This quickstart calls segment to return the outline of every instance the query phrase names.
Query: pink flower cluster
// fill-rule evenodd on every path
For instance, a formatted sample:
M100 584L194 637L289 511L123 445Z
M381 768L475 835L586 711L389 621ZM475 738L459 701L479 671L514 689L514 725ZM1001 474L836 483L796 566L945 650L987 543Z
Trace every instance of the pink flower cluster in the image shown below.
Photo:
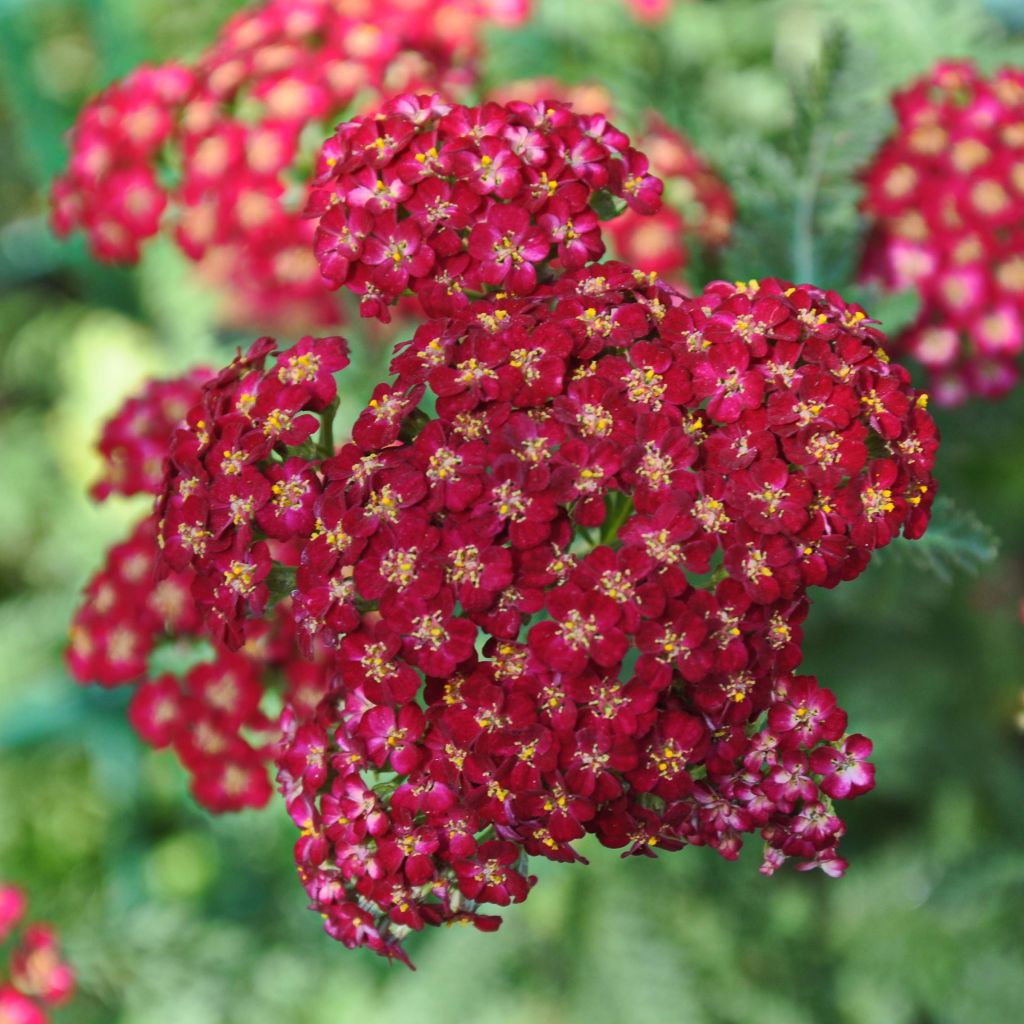
M271 797L270 766L299 835L294 854L304 891L336 940L404 960L403 938L425 926L463 920L489 930L501 923L487 908L525 900L534 882L527 859L583 860L577 844L588 834L627 857L701 844L735 859L747 834L763 838L765 875L787 861L841 875L843 825L833 804L872 788L871 746L815 677L798 674L809 588L853 579L894 536L923 534L934 496L935 426L906 372L885 357L882 335L860 308L807 284L714 282L691 300L657 278L683 271L687 226L708 246L724 241L734 214L731 195L682 137L651 117L642 154L607 118L546 97L466 106L455 103L483 16L514 22L528 13L522 0L271 0L236 17L195 65L141 70L88 107L75 131L70 172L54 186L58 228L85 227L102 258L130 260L167 219L181 248L208 267L222 264L257 320L312 301L307 317L336 317L324 281L358 294L363 315L385 321L403 296L429 317L395 352L391 371L337 446L338 375L350 362L343 338L307 336L285 351L265 336L220 372L151 385L107 426L100 445L107 467L95 494L154 492L157 506L93 579L73 625L68 664L77 680L133 686L130 721L150 745L171 748L191 775L194 797L214 812L261 806ZM353 107L371 112L346 120L324 144L309 184L308 130ZM641 267L599 261L608 239Z
M33 923L26 926L8 960L6 978L0 972L0 1020L7 1024L46 1024L48 1017L46 1008L59 1006L71 998L75 985L74 972L61 958L54 930L49 925ZM0 883L0 946L12 937L27 908L27 899L21 890L11 885Z
M865 192L862 207L872 225L861 274L892 289L914 289L922 302L916 321L896 340L897 352L910 354L927 369L936 400L942 405L956 405L973 395L993 398L1005 394L1019 378L1019 356L1024 345L1024 232L1019 211L1024 200L1024 71L1008 67L986 79L970 63L941 63L928 75L893 97L898 125L863 173Z
M389 101L378 114L343 123L322 149L308 211L319 218L313 246L324 278L335 287L344 285L361 296L361 314L388 320L388 307L411 289L430 316L462 312L473 298L493 290L526 296L538 289L542 265L553 272L576 269L603 256L605 248L595 201L602 194L617 197L641 214L658 210L663 183L648 172L648 162L603 115L576 115L566 104L555 101L494 103L472 108L446 103L438 96L406 96Z
M383 96L415 88L441 89L456 95L473 82L472 62L482 25L494 14L509 24L529 13L527 3L484 0L266 0L236 15L196 63L142 68L108 88L84 109L71 133L69 170L53 184L53 224L60 235L77 228L86 232L95 255L103 261L135 262L145 242L166 225L181 249L213 278L228 284L237 306L228 312L246 323L338 322L340 310L323 289L310 248L313 225L301 217L310 164L316 156L307 139L322 140L344 113L375 106Z
M844 829L831 804L871 788L870 741L846 732L846 715L812 677L797 676L807 588L853 578L895 534L921 535L934 493L935 428L905 371L887 362L871 321L833 294L773 281L712 285L693 301L618 263L564 274L539 296L473 302L458 316L429 321L396 353L394 383L380 385L338 454L310 440L333 417L329 366L341 365L336 339L308 340L275 358L266 339L220 375L175 437L164 498L163 545L168 567L198 573L193 591L217 634L238 645L264 607L274 547L284 545L282 569L294 566L291 605L305 647L332 650L331 690L313 713L289 707L278 762L281 788L301 833L295 853L307 892L336 939L404 959L400 940L411 930L460 918L495 927L480 906L522 901L531 885L524 858L581 859L573 844L587 832L630 855L702 844L735 858L745 833L759 831L766 842L766 874L790 857L837 874L846 866L834 849ZM294 517L276 534L272 481L287 481Z
M262 616L270 596L268 577L273 564L296 566L298 553L294 542L306 539L314 529L321 484L315 473L316 457L329 452L330 442L319 448L311 438L321 427L320 412L332 419L336 408L336 373L348 365L347 346L340 337L306 338L265 371L263 365L276 343L264 337L205 386L200 403L189 413L186 426L176 431L170 445L170 471L158 503L160 544L164 563L176 572L195 571L191 592L208 632L235 650L245 642L247 614Z

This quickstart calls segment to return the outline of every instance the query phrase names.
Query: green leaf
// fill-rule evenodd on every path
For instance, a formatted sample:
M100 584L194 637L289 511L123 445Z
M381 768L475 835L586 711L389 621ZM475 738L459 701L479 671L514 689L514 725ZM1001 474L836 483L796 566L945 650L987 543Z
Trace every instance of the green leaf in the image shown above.
M296 585L296 568L275 563L266 580L270 592L271 603L275 604L280 600L290 596Z
M619 199L606 190L602 189L595 194L591 201L592 208L601 221L609 221L620 215L627 208L624 200Z
M933 574L944 584L949 584L958 572L974 574L993 561L998 554L999 542L995 533L970 510L960 507L949 497L943 496L936 499L929 527L922 538L912 541L901 538L894 542L890 550L895 557L901 557Z

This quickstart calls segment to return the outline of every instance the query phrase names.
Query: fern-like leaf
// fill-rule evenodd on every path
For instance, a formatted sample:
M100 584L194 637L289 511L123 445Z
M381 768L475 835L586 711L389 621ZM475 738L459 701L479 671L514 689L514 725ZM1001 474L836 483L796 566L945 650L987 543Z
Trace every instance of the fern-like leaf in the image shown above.
M993 530L981 521L973 512L958 505L950 498L943 496L936 499L930 525L923 537L915 541L897 540L889 550L894 557L901 558L931 573L944 584L950 584L958 572L975 574L996 558L1000 543Z

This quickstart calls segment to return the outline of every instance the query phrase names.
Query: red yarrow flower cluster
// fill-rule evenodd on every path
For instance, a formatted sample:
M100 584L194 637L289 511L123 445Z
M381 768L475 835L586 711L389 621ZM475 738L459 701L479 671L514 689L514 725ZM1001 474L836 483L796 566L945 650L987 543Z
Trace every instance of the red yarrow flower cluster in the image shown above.
M895 535L920 536L934 495L935 427L903 369L888 362L867 316L834 294L778 282L715 283L691 301L620 263L565 274L542 296L473 302L458 316L426 322L394 358L395 382L380 385L338 454L308 449L313 423L266 446L262 424L278 400L281 372L316 349L313 341L275 357L264 340L214 382L175 439L163 503L165 556L171 569L228 576L215 548L178 543L183 534L228 546L261 544L259 486L241 491L234 451L249 451L246 467L262 477L288 466L313 497L302 525L288 532L281 567L295 572L290 604L305 647L332 649L332 690L313 712L287 708L278 763L281 789L301 834L295 852L303 884L334 938L401 959L407 933L453 919L497 925L481 908L523 900L532 884L524 858L581 859L573 843L588 833L630 855L704 844L735 858L745 833L761 832L768 874L789 857L838 875L845 866L835 849L844 828L831 803L871 788L870 742L846 731L846 715L812 677L797 675L808 588L854 578ZM205 605L227 643L241 643L262 602ZM318 403L311 389L294 411L328 409L333 390L325 385ZM245 512L225 525L215 503ZM178 514L195 497L201 514Z
M293 617L283 602L270 619L249 623L244 648L234 652L215 640L213 656L174 673L156 670L158 653L169 650L194 663L200 640L210 637L195 599L196 574L190 566L180 572L157 572L160 552L156 517L150 514L139 523L126 541L111 548L104 566L86 586L83 601L72 622L67 661L73 679L83 684L135 687L128 717L141 738L157 749L170 747L189 772L196 801L216 813L266 805L272 793L268 772L281 731L278 715L264 712L266 691L281 688L302 707L314 707L327 688L324 660L298 658ZM202 399L202 386L210 381L211 372L198 370L177 380L153 382L127 401L104 427L99 446L107 467L93 494L158 492L163 488L166 457L175 431L184 426L187 413Z
M334 287L345 286L361 296L361 314L388 320L388 307L411 290L430 316L462 312L474 297L490 292L531 295L552 271L573 270L602 257L605 248L595 201L602 193L617 197L639 213L656 212L663 184L648 172L648 162L603 115L578 115L560 101L492 103L473 108L446 103L438 96L403 95L387 103L378 114L343 123L322 150L308 210L318 218L314 247L324 279Z
M916 321L896 339L896 350L911 355L928 370L935 399L942 405L956 405L973 395L994 398L1003 395L1017 382L1024 330L1024 71L1007 67L986 78L971 64L942 62L933 71L892 98L899 125L862 174L865 186L862 208L872 224L862 266L862 275L891 289L914 289L922 303Z
M46 924L31 923L24 928L8 957L6 976L0 970L0 1021L16 1024L46 1024L49 1018L47 1009L65 1004L74 993L75 981L73 970L61 957L54 928ZM27 909L27 899L22 889L0 882L0 946L12 938Z
M626 204L618 245L627 250L643 227L629 216L658 214L663 184L608 118L550 100L459 107L435 94L402 93L371 115L344 122L322 148L302 227L324 279L361 295L361 312L385 320L400 297L413 295L430 319L395 351L392 380L379 384L339 450L332 434L347 346L340 337L306 337L287 351L263 337L216 376L166 387L192 408L168 410L156 386L108 428L106 491L152 491L157 449L167 453L155 509L91 583L73 628L69 665L77 679L135 686L129 718L147 743L172 748L191 775L195 799L216 812L266 803L269 762L299 835L294 852L301 883L333 938L407 961L402 940L427 926L464 920L488 931L501 923L488 909L524 901L534 883L527 859L582 860L578 842L589 834L628 857L702 844L735 859L747 834L763 838L765 875L788 860L838 876L843 825L833 805L872 788L871 746L815 677L798 674L809 589L854 578L893 537L923 534L934 495L935 426L905 370L888 362L875 324L836 294L776 280L712 284L690 300L641 268L595 262L606 250L600 221ZM302 129L377 81L364 63L336 66L354 51L382 69L395 55L358 12L314 0L269 4L231 24L216 48L194 68L154 74L153 87L175 111L142 163L173 142L183 156L178 242L205 260L218 245L258 254L261 231L277 253L299 215L284 200ZM698 200L704 242L720 243L732 216L731 199L677 134L652 121L649 138L681 201ZM686 250L661 248L662 270L681 265ZM254 263L249 282L264 288L277 272ZM196 639L212 641L213 657L194 664ZM120 185L126 210L150 209ZM371 13L379 30L390 3Z
M295 852L306 888L336 939L402 958L401 937L428 924L465 917L490 928L479 907L524 899L531 881L515 854L580 860L573 843L588 832L629 855L702 844L735 858L745 832L762 832L768 874L789 856L836 874L846 866L834 850L844 829L831 804L871 788L870 741L846 734L846 715L812 677L796 676L807 588L853 578L894 534L920 535L933 492L934 427L902 369L889 365L863 312L830 294L775 282L712 286L688 302L619 264L562 277L551 299L473 304L463 320L428 322L395 359L396 383L377 394L336 459L325 464L320 518L332 524L330 546L315 538L304 552L293 603L301 625L336 646L339 681L312 721L297 723L278 776L302 835ZM433 393L437 415L416 432L413 412L425 388ZM353 582L329 608L317 599L323 577Z
M340 118L377 105L382 97L413 88L439 89L456 96L473 82L472 59L478 48L478 35L496 0L455 4L444 0L269 0L239 13L226 24L215 43L192 65L178 63L142 68L110 86L83 110L70 135L70 166L53 186L53 224L59 234L83 229L96 256L103 261L135 262L145 242L165 227L172 229L179 248L225 289L236 305L228 313L248 323L333 323L339 320L339 307L323 289L310 247L314 226L302 217L310 164L316 155L309 140L323 140ZM505 4L501 16L507 21L526 14Z

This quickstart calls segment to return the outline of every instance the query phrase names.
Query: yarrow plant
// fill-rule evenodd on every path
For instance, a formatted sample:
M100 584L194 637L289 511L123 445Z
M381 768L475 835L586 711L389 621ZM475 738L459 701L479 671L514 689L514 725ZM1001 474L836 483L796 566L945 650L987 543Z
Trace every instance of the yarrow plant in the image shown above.
M135 687L129 717L149 744L172 747L192 776L195 798L215 812L263 805L271 795L270 771L298 832L294 857L307 898L334 939L408 962L403 939L427 926L466 920L487 931L501 923L488 909L524 901L534 883L528 858L584 862L579 842L589 835L629 857L704 845L733 860L749 834L763 839L766 876L786 862L843 874L837 804L872 788L871 745L815 677L799 674L809 589L854 579L893 537L923 534L935 494L936 427L904 369L888 360L877 324L838 294L782 281L713 282L689 298L646 269L601 259L619 214L656 225L664 186L647 157L604 114L578 113L560 99L457 104L437 93L405 93L341 124L322 147L307 191L311 249L325 282L358 294L363 315L387 322L397 302L418 310L419 323L394 350L390 378L377 385L352 423L336 425L349 348L340 336L307 336L290 348L264 336L220 371L150 386L108 425L101 445L107 468L96 494L152 492L156 506L89 585L73 626L68 662L77 680ZM652 121L652 157L679 181L706 173L675 133ZM731 201L708 186L706 239L719 241L732 215Z
M863 173L865 192L862 206L872 226L862 266L862 275L891 289L914 289L922 301L916 321L895 340L897 351L912 356L928 370L935 399L942 405L957 405L971 396L999 397L1012 388L1019 376L1019 356L1024 345L1024 235L1019 218L1024 194L1024 71L1007 67L986 78L970 63L944 62L892 99L899 125Z
M903 370L885 361L877 328L837 296L773 281L714 285L690 301L623 265L607 264L561 276L542 296L473 302L461 315L427 322L395 356L395 382L380 386L338 453L322 448L302 456L329 393L315 394L337 356L334 338L283 352L262 372L270 343L263 341L215 380L174 441L161 511L167 565L197 572L193 592L211 630L237 646L268 604L270 573L296 563L290 604L306 650L319 643L332 653L331 690L312 715L287 707L277 777L301 836L295 852L306 890L335 938L399 958L407 930L462 917L491 928L477 908L526 898L525 856L581 860L573 844L587 832L631 854L703 844L735 858L744 832L761 831L768 874L790 856L838 875L845 866L834 849L843 829L831 803L871 788L870 741L846 732L846 715L813 677L797 676L807 588L853 578L896 533L921 534L933 495L934 426ZM287 481L294 518L273 507L273 481ZM292 545L288 561L275 564L270 544Z
M47 924L29 923L16 937L16 931L27 910L28 899L20 888L0 882L0 947L14 939L14 945L7 958L6 972L0 970L0 1021L4 1024L45 1024L49 1018L47 1009L65 1004L74 993L75 979L71 968L61 957L54 930Z

